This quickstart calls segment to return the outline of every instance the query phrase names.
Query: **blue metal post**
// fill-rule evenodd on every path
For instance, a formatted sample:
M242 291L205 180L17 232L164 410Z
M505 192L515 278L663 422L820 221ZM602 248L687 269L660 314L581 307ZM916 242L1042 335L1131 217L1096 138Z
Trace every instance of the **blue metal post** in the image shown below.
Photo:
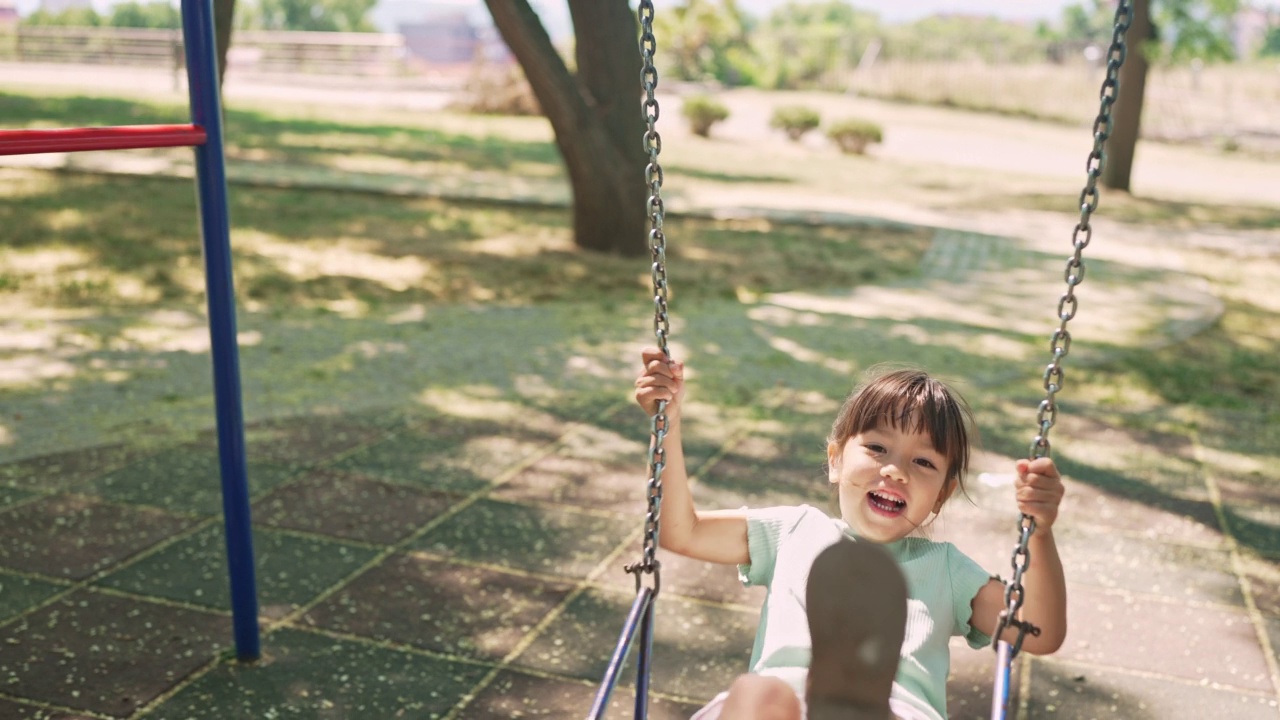
M261 657L254 556L252 541L238 353L223 136L212 0L181 0L192 123L205 129L208 141L195 148L198 202L201 220L211 344L226 541L236 652L240 660L253 660Z
M640 631L641 635L640 640L641 644L637 660L637 675L634 719L639 720L647 720L648 698L655 613L655 604L651 599L643 613Z
M997 663L992 702L992 720L1005 720L1008 714L1011 691L1010 684L1012 660L1012 645L1000 640L997 645Z
M619 674L628 654L637 631L651 614L652 604L654 597L652 588L644 587L639 590L627 617L602 681L587 717L591 720L598 720L604 717L610 698L619 678Z

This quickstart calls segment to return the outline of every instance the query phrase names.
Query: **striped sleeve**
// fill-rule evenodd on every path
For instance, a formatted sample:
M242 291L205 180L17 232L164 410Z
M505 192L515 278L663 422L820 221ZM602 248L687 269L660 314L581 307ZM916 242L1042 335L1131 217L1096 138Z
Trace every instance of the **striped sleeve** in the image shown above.
M744 586L768 586L773 578L778 549L782 539L796 527L808 511L816 509L805 506L781 506L747 510L747 528L749 547L749 563L738 566L739 579Z

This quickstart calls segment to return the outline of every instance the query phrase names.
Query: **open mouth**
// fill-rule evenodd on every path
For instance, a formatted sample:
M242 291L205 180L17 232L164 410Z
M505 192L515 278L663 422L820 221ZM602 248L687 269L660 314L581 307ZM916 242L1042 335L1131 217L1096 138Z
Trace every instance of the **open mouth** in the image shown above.
M880 514L891 517L895 517L902 514L905 510L907 505L906 501L897 495L876 490L868 493L868 503L873 510Z

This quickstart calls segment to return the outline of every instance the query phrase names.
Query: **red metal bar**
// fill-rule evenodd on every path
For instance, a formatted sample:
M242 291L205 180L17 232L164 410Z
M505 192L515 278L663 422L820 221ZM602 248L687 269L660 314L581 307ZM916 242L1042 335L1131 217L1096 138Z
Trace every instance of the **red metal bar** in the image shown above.
M147 148L203 145L206 141L206 131L201 127L190 124L178 125L147 125L79 128L0 130L0 155L19 155L61 152Z

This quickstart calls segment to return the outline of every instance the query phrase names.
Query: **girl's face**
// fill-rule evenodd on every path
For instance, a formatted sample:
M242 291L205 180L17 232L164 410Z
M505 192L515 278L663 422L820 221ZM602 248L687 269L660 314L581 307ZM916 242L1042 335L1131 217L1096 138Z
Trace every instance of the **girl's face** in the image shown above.
M938 511L951 491L946 476L949 459L936 450L929 434L904 431L888 425L865 431L848 439L842 447L833 444L828 447L829 481L837 485L841 515L858 536L877 543L886 543L906 537Z

